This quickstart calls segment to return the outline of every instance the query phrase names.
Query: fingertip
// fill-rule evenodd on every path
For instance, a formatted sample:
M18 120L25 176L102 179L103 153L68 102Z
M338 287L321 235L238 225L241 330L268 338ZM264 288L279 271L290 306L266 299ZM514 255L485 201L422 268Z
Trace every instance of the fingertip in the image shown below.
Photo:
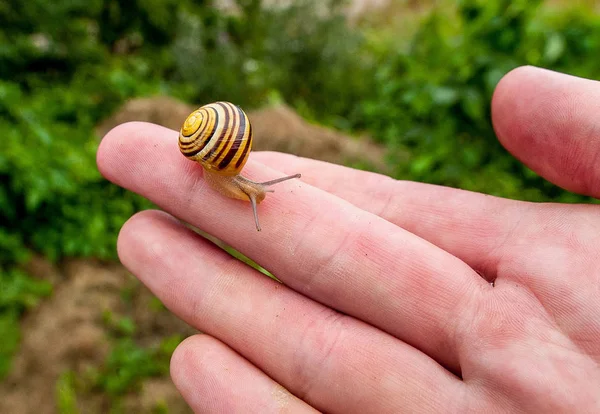
M214 355L214 350L217 341L207 335L197 334L184 339L176 348L171 356L170 365L170 376L175 386L186 401L192 407L199 407L207 403L200 400L203 396L213 394L212 392L199 393L201 387L205 391L215 388L214 383L207 378L203 361L213 357L218 358L218 355Z
M117 254L122 264L130 270L137 268L139 263L144 263L153 262L157 260L166 260L164 251L166 247L162 239L156 237L157 234L162 235L168 235L173 231L178 231L182 226L175 218L165 212L157 210L145 210L135 214L126 221L120 230L117 239ZM139 247L144 245L144 249Z
M528 106L530 106L535 95L529 93L530 88L537 89L536 84L545 70L537 67L527 65L518 67L508 72L499 82L493 94L491 108L493 125L499 140L505 146L511 137L515 136L515 128L521 128L524 122L529 115L526 110Z
M186 381L198 368L198 356L207 355L207 350L210 354L210 344L208 343L212 338L202 334L198 334L186 338L178 345L171 356L170 365L170 374L173 381L178 388L186 386L184 385L193 381Z
M107 179L118 184L123 173L129 169L133 169L132 162L138 159L134 156L147 146L152 146L154 150L159 151L163 150L160 146L170 142L164 138L175 134L176 132L172 130L161 126L146 122L136 121L132 121L118 125L105 134L101 141L97 151L96 158L97 166L101 174ZM147 157L145 161L153 163L157 161ZM152 153L152 149L143 152Z
M97 166L101 174L106 178L111 181L112 166L117 162L122 161L121 156L122 150L126 144L125 138L134 134L134 135L140 130L140 126L145 123L133 121L121 124L114 127L104 135L99 145L96 156L96 160Z
M313 409L297 398L224 343L213 337L203 334L199 334L186 338L176 349L171 357L170 372L173 382L185 400L195 412L258 412L263 413L274 412L314 412Z
M503 118L498 118L498 116L504 114L503 110L507 104L511 104L512 100L507 98L513 96L515 87L521 77L523 72L527 73L530 70L528 66L522 66L511 70L502 77L496 86L492 96L491 105L492 117L495 126Z
M600 153L600 125L597 114L600 109L600 82L531 66L524 66L514 69L503 77L497 86L492 99L492 120L498 139L507 150L530 168L548 180L568 190L583 194L595 196L599 195L600 170L597 165L596 161Z

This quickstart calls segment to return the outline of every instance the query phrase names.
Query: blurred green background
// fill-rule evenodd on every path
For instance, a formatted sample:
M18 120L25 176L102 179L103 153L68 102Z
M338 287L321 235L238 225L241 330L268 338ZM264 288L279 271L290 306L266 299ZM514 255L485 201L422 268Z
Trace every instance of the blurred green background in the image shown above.
M500 77L517 66L531 64L589 78L600 79L600 18L596 1L486 0L436 1L393 1L383 14L367 15L350 25L343 14L345 1L297 1L287 8L265 8L261 0L236 0L236 13L223 13L210 0L75 0L54 2L47 0L0 0L0 223L0 375L7 376L20 343L22 318L53 294L53 283L30 275L24 268L34 253L57 263L69 256L116 261L116 236L121 226L134 212L151 206L146 200L107 183L96 169L95 154L99 140L93 129L130 98L165 94L195 104L227 99L249 109L284 101L311 122L335 128L352 135L365 134L386 147L393 177L441 184L517 199L537 201L595 202L553 186L517 162L497 142L490 121L490 97ZM168 356L179 339L166 337L157 348L144 348L135 342L135 323L126 317L109 323L118 332L111 352L93 377L93 390L114 402L148 376L168 374ZM79 391L77 373L67 372L58 379L55 404L61 412L74 412ZM410 161L397 161L408 152Z

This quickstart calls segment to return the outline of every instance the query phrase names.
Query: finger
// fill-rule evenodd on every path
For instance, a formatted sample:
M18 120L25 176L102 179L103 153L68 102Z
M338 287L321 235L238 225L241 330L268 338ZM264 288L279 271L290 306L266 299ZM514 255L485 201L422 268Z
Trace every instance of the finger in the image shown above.
M591 321L588 316L598 314L600 291L588 288L597 284L597 272L589 270L595 266L589 260L597 255L600 226L597 205L532 204L498 198L470 192L419 183L396 181L381 175L359 171L331 164L278 153L257 153L255 158L284 172L302 170L304 181L340 196L360 207L370 211L426 239L459 257L497 284L505 280L516 281L529 287L563 332L582 348L594 355L598 354L597 338L600 334L600 321Z
M598 198L600 194L600 118L600 82L567 75L535 67L528 66L515 69L503 78L496 88L492 104L492 115L495 129L499 139L506 148L529 167L550 181L568 190Z
M257 152L255 159L287 174L291 171L302 171L303 181L346 200L358 207L377 215L432 243L462 260L491 282L496 278L498 265L506 254L505 247L510 237L514 235L517 225L535 215L535 211L530 204L463 190L416 182L395 180L380 174L362 171L325 162L274 152Z
M427 356L396 339L353 318L341 315L293 291L234 259L163 212L147 211L134 216L123 228L118 241L119 256L123 264L145 284L172 311L193 326L225 343L291 392L317 409L329 412L366 412L398 412L400 408L407 411L417 407L441 408L453 400L462 383ZM389 399L392 394L398 399Z
M253 413L280 413L284 412L303 413L316 413L314 409L290 393L230 348L216 339L206 335L196 335L185 340L178 347L171 358L171 376L180 393L194 412Z
M464 344L467 326L477 306L477 301L489 286L467 265L448 253L382 219L327 193L298 181L282 183L259 208L264 230L260 233L254 232L248 204L225 198L205 185L200 166L187 160L180 154L176 144L177 134L163 128L138 123L125 125L109 133L103 141L98 154L99 165L104 175L118 184L144 195L169 212L221 239L265 267L291 287L320 302L366 321L417 347L456 372L460 370L457 348ZM262 178L268 179L282 175L250 160L247 167L251 178L257 179L258 171L262 171Z

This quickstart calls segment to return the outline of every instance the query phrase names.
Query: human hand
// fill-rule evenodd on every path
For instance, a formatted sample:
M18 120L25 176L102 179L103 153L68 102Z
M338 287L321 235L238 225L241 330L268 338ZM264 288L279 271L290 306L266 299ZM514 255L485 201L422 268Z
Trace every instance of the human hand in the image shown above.
M533 204L420 183L396 181L379 175L277 153L253 153L244 171L259 181L301 171L303 179L283 183L258 207L263 231L256 232L248 204L220 196L203 182L201 167L183 157L177 147L177 133L154 125L133 123L117 127L104 138L98 153L98 167L108 179L153 201L167 212L149 211L137 214L122 228L117 247L123 264L146 284L172 312L206 334L188 337L173 354L171 368L173 381L195 412L309 412L316 409L333 413L438 412L600 412L600 205ZM518 158L546 178L567 189L600 197L600 83L524 66L503 78L494 95L492 114L499 140ZM214 235L271 271L284 283L276 282L236 260L177 221L174 216Z

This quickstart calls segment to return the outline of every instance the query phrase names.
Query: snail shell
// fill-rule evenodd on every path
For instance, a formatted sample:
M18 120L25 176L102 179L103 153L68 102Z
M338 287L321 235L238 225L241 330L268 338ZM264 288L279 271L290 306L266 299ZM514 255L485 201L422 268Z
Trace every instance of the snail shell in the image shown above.
M198 162L206 169L224 175L237 175L242 169L247 161L252 145L252 129L248 117L240 107L228 102L216 102L201 107L188 116L181 129L179 139L179 149L188 158Z
M250 201L252 207L257 230L261 230L258 219L257 206L266 196L266 192L273 192L268 187L274 184L294 178L301 178L298 174L260 183L252 181L239 174L246 163L252 146L252 128L248 117L240 107L228 102L216 102L198 108L187 117L180 131L179 138L179 148L182 154L188 158L201 164L205 171L205 178L211 187L227 197Z

